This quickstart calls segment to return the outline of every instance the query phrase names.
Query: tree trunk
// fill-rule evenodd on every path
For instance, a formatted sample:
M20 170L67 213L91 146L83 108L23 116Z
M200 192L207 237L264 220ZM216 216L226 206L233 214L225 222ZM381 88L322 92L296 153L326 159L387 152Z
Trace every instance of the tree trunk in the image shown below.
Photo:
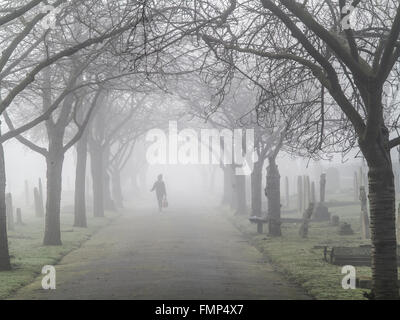
M116 207L111 193L111 182L110 175L107 170L109 166L110 149L109 145L107 145L103 147L102 155L103 153L103 173L104 181L103 188L104 195L103 193L104 201L104 206L106 210L115 211Z
M369 196L368 194L370 208L372 251L372 286L375 299L389 299L398 298L397 273L397 249L395 219L395 198L393 173L390 167L382 168L369 168Z
M263 162L259 161L254 164L253 172L252 170L251 177L251 204L252 216L256 216L260 217L262 214L262 172Z
M46 202L45 225L45 232L43 244L46 245L62 245L61 239L60 220L60 210L62 186L62 170L64 158L62 139L53 138L54 140L49 143L49 152L46 159L47 165L47 193Z
M390 153L390 150L386 148L388 142L389 136L388 132L386 128L382 128L381 135L375 144L367 143L360 145L368 164L369 201L372 250L372 290L371 294L374 299L399 299L398 282L397 249L395 215L395 195L393 171Z
M108 174L107 170L104 170L103 173L104 180L103 187L104 206L106 210L115 211L116 209L114 201L111 195L111 181L109 173Z
M120 173L118 169L113 169L112 172L112 188L113 198L115 201L115 205L119 208L123 208L123 197L121 184L121 180Z
M11 269L10 259L8 246L7 227L6 208L5 197L6 181L5 166L3 145L0 142L0 270L2 271Z
M269 236L281 236L281 222L280 217L281 213L280 192L280 177L279 173L278 168L275 162L275 159L271 157L269 160L269 165L267 168L267 183L266 190L268 201L268 218Z
M400 234L400 203L399 203L397 211L397 224L398 234Z
M12 195L11 193L7 193L6 196L6 206L7 224L8 230L12 231L13 229L14 231L14 212L12 199Z
M99 146L93 141L90 145L90 149L91 169L92 175L93 197L93 213L94 217L104 217L104 207L103 186L104 182L103 167L103 158L101 150L101 146Z
M87 136L85 133L78 142L76 147L77 159L76 167L75 188L74 216L74 226L78 227L87 228L86 205L86 190L85 186L86 178L87 151Z

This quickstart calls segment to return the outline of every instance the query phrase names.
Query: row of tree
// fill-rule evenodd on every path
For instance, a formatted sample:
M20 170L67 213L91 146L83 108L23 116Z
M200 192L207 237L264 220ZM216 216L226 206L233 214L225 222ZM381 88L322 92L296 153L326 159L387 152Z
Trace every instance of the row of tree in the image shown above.
M88 144L93 169L104 174L94 176L97 195L102 194L110 172L104 173L105 162L110 162L111 173L119 168L129 151L119 151L113 140L126 145L112 128L124 127L131 114L141 111L141 92L154 89L169 92L188 102L189 110L198 117L207 119L211 126L231 128L239 123L244 127L256 127L256 150L259 156L252 178L252 189L260 189L260 171L268 158L268 175L277 182L276 156L280 150L301 156L324 157L330 152L347 152L355 147L360 149L368 165L369 195L371 222L373 293L374 298L397 298L397 247L395 221L395 194L390 150L400 144L396 131L398 118L397 103L399 61L400 7L397 0L337 1L256 0L252 1L227 0L216 3L208 0L132 1L55 1L50 11L41 0L30 0L16 4L12 1L5 1L0 19L0 34L3 51L0 61L0 111L10 129L0 136L0 269L9 269L5 206L5 164L2 143L14 137L45 157L47 166L47 190L45 244L60 244L60 221L61 171L65 152L79 140L78 149L82 156ZM241 177L231 176L232 166L224 166L224 180L228 186L235 178L239 210L243 203L243 182ZM271 223L270 232L279 236L279 202L271 199L268 212L276 223ZM37 136L48 136L43 147L31 132L28 138L22 134L33 128L43 131ZM259 191L252 196L252 207L255 213L260 212ZM94 213L99 216L103 215L103 202L95 201ZM142 115L147 118L154 106L149 103ZM267 187L267 195L276 194L276 184ZM114 188L114 200L121 205L118 188ZM348 23L351 11L356 21L354 28ZM80 157L79 170L84 170L84 159ZM119 120L111 121L105 119L112 114ZM136 133L120 133L123 137L136 135ZM113 178L117 186L118 174L114 173ZM185 90L179 81L191 87ZM135 103L124 104L136 98ZM109 205L107 196L104 205ZM91 123L91 130L85 130Z

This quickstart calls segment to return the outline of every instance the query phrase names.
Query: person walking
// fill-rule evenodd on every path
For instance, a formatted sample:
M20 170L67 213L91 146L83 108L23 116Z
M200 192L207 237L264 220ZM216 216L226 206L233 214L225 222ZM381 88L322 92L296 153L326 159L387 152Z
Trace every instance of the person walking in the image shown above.
M167 198L165 183L164 183L162 174L159 174L157 178L157 180L150 191L155 191L158 204L159 212L161 212L163 207L163 202L166 202L166 196Z

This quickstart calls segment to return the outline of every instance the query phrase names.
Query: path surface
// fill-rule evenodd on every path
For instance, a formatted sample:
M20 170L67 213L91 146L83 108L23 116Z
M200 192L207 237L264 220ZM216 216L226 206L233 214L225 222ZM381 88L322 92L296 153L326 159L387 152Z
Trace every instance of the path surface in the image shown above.
M171 210L161 215L148 210L126 214L96 234L79 249L65 256L57 267L57 290L41 290L41 277L31 284L18 291L12 299L309 299L302 290L286 281L266 262L261 254L243 238L241 234L222 216L212 209Z

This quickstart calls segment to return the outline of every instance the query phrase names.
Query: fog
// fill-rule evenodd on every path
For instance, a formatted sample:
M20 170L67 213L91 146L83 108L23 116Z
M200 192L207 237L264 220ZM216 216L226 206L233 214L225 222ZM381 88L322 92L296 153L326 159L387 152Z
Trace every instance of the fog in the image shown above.
M0 299L41 299L218 300L399 299L399 259L398 240L400 229L400 84L400 5L396 0L343 1L299 1L269 0L255 1L163 0L126 1L74 0L1 0L0 5L0 225ZM222 309L160 305L150 307L150 315L205 316L218 314ZM233 303L221 312L235 314L237 305Z
M218 206L221 201L223 186L223 173L220 166L201 164L197 165L187 164L160 164L150 165L144 168L145 185L141 185L139 190L133 190L130 172L136 157L141 158L145 155L136 150L124 170L125 177L122 181L124 200L128 205L134 205L138 203L142 206L155 207L155 195L149 191L157 178L158 174L163 174L164 180L168 188L168 198L174 207ZM309 175L312 181L318 182L320 174L333 171L339 173L337 177L331 176L334 181L327 181L327 190L334 193L353 189L353 174L363 163L363 159L355 157L354 152L353 155L347 155L345 163L342 162L342 157L334 154L333 159L325 161L317 161L285 155L278 157L279 168L283 178L288 176L291 187L288 192L293 196L297 194L296 185L297 176ZM44 189L46 185L46 164L43 157L15 141L9 141L5 146L7 174L7 185L6 190L14 195L14 207L26 207L25 181L29 182L29 208L33 209L33 195L32 188L38 183L38 179L42 178ZM62 176L62 205L69 208L70 214L72 209L75 178L76 157L75 150L72 149L65 154ZM92 208L90 188L92 183L90 176L90 163L87 169L87 187L88 193L87 205ZM250 205L250 176L246 180L248 205ZM263 169L262 186L266 184L266 168ZM281 194L284 195L284 184L282 178L281 185ZM33 210L28 210L26 214L33 214ZM137 183L142 182L137 177ZM265 208L266 199L263 203Z

